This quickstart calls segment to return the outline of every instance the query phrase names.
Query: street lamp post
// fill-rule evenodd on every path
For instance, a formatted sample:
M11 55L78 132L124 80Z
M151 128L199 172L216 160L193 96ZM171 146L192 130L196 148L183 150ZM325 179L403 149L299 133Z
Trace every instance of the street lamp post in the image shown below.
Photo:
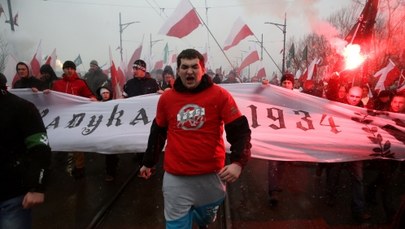
M286 37L286 15L285 13L284 24L282 24L271 22L265 22L265 24L270 24L274 25L278 28L283 32L283 50L282 67L282 74L286 73L285 72L285 53Z
M261 34L261 39L260 41L256 40L249 40L249 42L252 42L260 44L261 54L260 60L263 60L263 48L264 50L263 41L263 34Z
M12 8L10 0L7 0L8 5L9 17L9 21L8 21L10 24L12 32L13 31L15 31L14 26L14 18L12 14Z
M122 38L122 34L125 29L130 25L136 23L140 23L140 21L135 21L126 23L122 23L121 16L121 11L119 14L119 19L120 35L120 47L119 45L120 50L121 62L123 59L123 55Z
M152 34L150 34L150 58L152 58L152 48L154 44L158 42L164 40L162 39L156 40L152 40Z

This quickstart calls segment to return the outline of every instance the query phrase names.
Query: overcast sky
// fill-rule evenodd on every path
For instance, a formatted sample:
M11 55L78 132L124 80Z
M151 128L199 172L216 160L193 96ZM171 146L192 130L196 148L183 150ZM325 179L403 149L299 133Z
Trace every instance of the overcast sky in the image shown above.
M230 65L225 57L221 52L215 40L222 46L235 20L240 16L252 30L259 39L263 33L264 39L264 45L279 65L283 56L279 53L283 44L283 34L276 26L267 24L265 22L283 23L285 12L287 16L287 40L291 37L298 39L310 32L316 27L321 25L323 19L335 11L350 4L352 0L198 0L190 0L208 26L215 38L209 35L206 28L201 26L187 36L182 39L161 35L157 32L181 0L12 0L12 6L13 14L18 13L18 25L15 32L11 33L9 24L4 24L5 17L3 13L0 19L1 24L0 31L6 36L10 45L10 49L19 60L29 61L34 54L40 41L43 56L49 55L56 47L58 58L62 61L75 59L80 53L84 64L78 67L80 71L87 71L90 60L95 59L102 65L109 62L109 47L111 47L114 61L118 63L120 59L119 46L119 15L121 11L122 23L140 21L128 26L122 34L124 59L128 59L143 40L143 57L149 56L150 50L150 35L154 42L152 55L156 60L162 58L164 45L168 43L170 52L179 52L183 49L192 47L201 50L208 44L210 52L210 63L212 68L222 67L229 70ZM237 46L225 52L233 65L240 63L246 50L255 44L253 37L248 37ZM266 55L264 62L267 74L278 70ZM0 0L1 5L7 12L7 0ZM253 67L252 72L257 71L257 67Z

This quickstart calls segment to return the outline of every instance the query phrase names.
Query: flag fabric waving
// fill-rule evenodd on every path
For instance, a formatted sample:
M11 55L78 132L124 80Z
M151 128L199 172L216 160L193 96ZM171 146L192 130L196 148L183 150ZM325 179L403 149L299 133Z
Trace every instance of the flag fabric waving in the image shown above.
M168 64L169 54L169 50L168 43L166 43L166 44L163 51L163 62L164 64Z
M164 24L159 31L159 34L181 38L188 35L193 31L201 24L202 24L194 8L188 0L181 0L179 4L173 13Z
M111 47L109 49L110 65L111 83L112 83L113 97L115 99L121 96L122 94L122 90L120 86L119 77L119 75L114 62L112 58Z
M158 60L160 61L156 61L154 67L153 68L154 70L163 69L164 61L162 60Z
M345 39L349 44L362 44L362 43L367 41L371 38L375 21L376 16L378 11L378 0L367 0L367 1L359 18L355 25L352 28L348 34Z
M261 79L265 77L266 77L266 75L265 68L263 67L261 68L260 68L256 75L257 77L257 78Z
M0 18L2 14L3 12L4 14L4 10L1 4L0 5Z
M315 58L307 68L304 72L299 79L299 81L303 83L304 82L308 80L312 80L315 75L316 77L317 71L317 65L321 59Z
M251 64L259 60L260 59L258 54L257 50L253 49L246 57L242 62L239 68L239 72L246 67Z
M244 39L248 36L250 35L254 35L253 33L246 23L239 17L238 17L233 26L230 33L227 38L224 45L224 49L225 51L237 45Z
M77 58L72 62L74 62L76 66L78 66L82 64L82 60L80 54L79 54Z
M287 64L287 68L290 68L291 66L292 60L294 59L295 55L295 50L294 43L292 43L291 48L290 46L288 57Z
M400 75L398 83L399 86L397 88L397 92L399 93L403 93L403 92L405 89L405 80L404 69L402 69L400 73Z
M56 64L56 57L57 59L56 51L56 47L51 54L51 55L48 56L45 63L46 64L50 65L53 68L55 68Z
M400 71L398 67L389 59L388 64L383 68L374 74L374 77L380 77L375 87L375 91L380 91L384 90L390 86L394 83L396 79L398 79L400 75Z
M308 56L308 48L306 45L303 51L302 60L303 61L305 61L306 63Z
M35 76L39 76L40 75L40 71L42 56L41 41L40 41L36 52L33 57L30 63L31 67L31 75Z
M137 60L141 58L142 48L143 48L142 43L144 42L142 42L137 49L136 49L131 57L131 58L128 63L128 65L126 69L124 69L124 73L127 75L131 75L133 63Z
M177 61L177 54L172 54L171 60L171 64L178 62Z

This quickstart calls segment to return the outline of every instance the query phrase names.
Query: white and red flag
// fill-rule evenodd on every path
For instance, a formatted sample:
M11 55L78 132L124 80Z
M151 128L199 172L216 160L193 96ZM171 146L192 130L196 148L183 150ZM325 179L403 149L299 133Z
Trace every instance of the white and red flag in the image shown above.
M125 70L127 65L123 60L122 62L121 60L120 65L117 70L117 79L119 87L119 91L123 92L123 88L126 82L126 74ZM122 98L122 92L121 94L117 94L115 97L115 99L120 98Z
M181 0L179 4L173 13L166 21L159 31L159 34L181 38L188 35L193 31L201 24L201 20L199 18L195 9L188 0Z
M380 91L384 90L390 86L399 78L400 74L401 73L399 68L389 59L388 64L383 68L374 74L374 77L380 77L376 85L374 90L376 91Z
M402 93L405 89L405 80L404 69L402 69L400 73L400 75L398 83L399 87L398 85L397 91L398 93Z
M143 46L143 39L142 42L139 46L134 52L129 61L126 69L124 69L124 73L127 75L132 75L132 69L133 63L137 60L141 58L141 55Z
M230 33L227 38L224 45L224 49L225 51L239 44L239 42L246 38L246 37L250 35L254 35L253 33L246 23L239 17L238 18L235 22Z
M176 54L172 54L171 59L171 64L173 64L177 63L177 54L175 53Z
M315 75L316 77L317 71L317 65L319 64L320 60L321 59L315 58L311 63L300 77L299 80L301 82L305 82L307 80L312 80Z
M242 69L255 62L259 60L260 59L258 54L257 50L253 49L251 51L242 62L240 66L239 67L239 71L240 73Z
M0 5L0 18L2 14L3 12L4 14L4 10L1 4Z
M55 69L57 56L56 53L56 47L51 54L51 55L48 56L45 63L46 64L50 65L53 69L54 67Z
M42 55L41 41L40 41L36 52L33 57L30 63L31 67L31 75L36 76L36 77L40 75L40 69L41 65Z
M266 76L265 68L263 67L261 68L260 68L256 75L257 78L260 79L267 77Z
M112 58L111 47L109 49L110 64L111 64L110 68L111 80L113 93L113 97L114 99L119 98L122 94L122 90L120 86L119 77L118 72L115 66L115 64Z
M164 62L163 64L164 61L162 60L158 60L160 61L156 61L154 67L153 68L154 70L163 69Z

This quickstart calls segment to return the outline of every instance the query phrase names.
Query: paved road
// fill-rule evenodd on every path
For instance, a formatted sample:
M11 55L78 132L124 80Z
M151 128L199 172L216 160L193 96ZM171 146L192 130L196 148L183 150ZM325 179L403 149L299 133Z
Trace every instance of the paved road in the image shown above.
M114 203L99 226L99 228L164 228L163 206L161 187L162 170L158 169L153 179L145 180L136 177L128 179L137 166L131 154L120 155L119 175L115 181L110 183L104 181L104 156L100 154L88 153L87 158L86 178L76 182L65 172L64 168L66 153L54 153L51 176L45 204L36 208L34 212L34 228L87 228L103 206L110 202L124 183L128 184ZM267 164L265 160L253 159L245 169L240 179L228 187L229 198L230 222L229 228L340 228L356 228L360 226L350 217L350 187L347 173L342 174L340 191L337 204L333 209L327 206L324 199L325 173L321 177L315 176L315 164L298 162L288 163L282 184L284 188L279 206L275 207L269 207L267 197ZM377 205L369 206L368 209L373 217L367 224L368 228L391 228L386 223L380 200ZM395 182L395 197L399 206L399 196L405 193L405 175L398 173ZM214 229L225 228L222 224L224 218L220 218L217 223L209 227ZM366 181L374 175L374 171L366 170L365 175Z

